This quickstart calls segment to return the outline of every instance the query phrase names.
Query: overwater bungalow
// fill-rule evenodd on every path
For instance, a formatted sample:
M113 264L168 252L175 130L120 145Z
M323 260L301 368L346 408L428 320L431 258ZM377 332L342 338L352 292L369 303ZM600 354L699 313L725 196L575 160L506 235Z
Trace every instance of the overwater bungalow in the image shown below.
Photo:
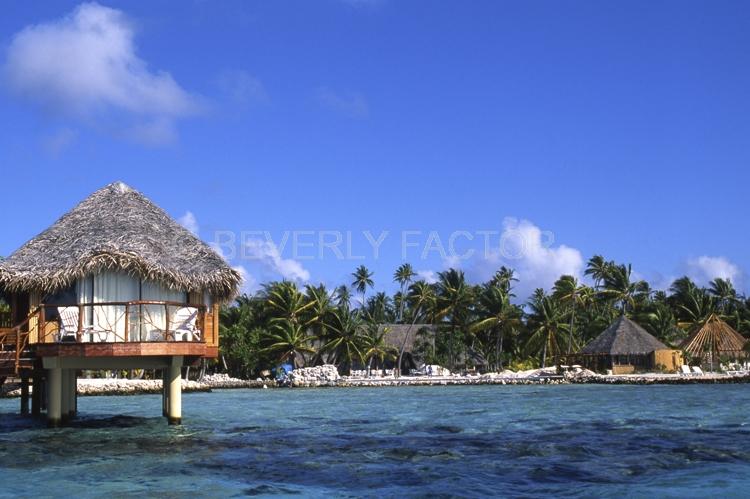
M746 349L747 341L744 337L716 315L712 314L704 324L695 328L691 334L682 342L681 347L694 361L698 361L710 370L717 370L721 362L725 360L738 360L748 358L748 353Z
M76 377L79 370L155 369L164 373L163 411L171 425L181 422L181 368L218 356L219 334L218 322L219 304L235 296L241 277L213 250L140 193L121 182L115 182L97 191L0 263L0 294L10 306L10 312L0 324L0 377L19 376L22 381L21 411L28 413L29 380L33 381L32 413L37 414L45 407L49 425L55 426L76 413Z
M639 325L622 314L604 331L580 350L575 358L585 366L594 371L610 371L614 374L629 374L639 371L653 371L658 368L662 370L672 372L677 370L683 364L681 351L671 349L658 340Z

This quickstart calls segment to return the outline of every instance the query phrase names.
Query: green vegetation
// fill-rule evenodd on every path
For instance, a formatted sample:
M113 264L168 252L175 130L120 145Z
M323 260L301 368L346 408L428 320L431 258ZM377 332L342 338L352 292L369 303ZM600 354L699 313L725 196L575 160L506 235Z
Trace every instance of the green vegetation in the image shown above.
M691 329L703 324L713 312L746 337L750 334L750 299L739 294L728 280L716 279L703 289L686 277L676 279L667 292L652 290L646 282L634 278L631 267L596 256L589 260L585 272L593 284L582 284L573 276L561 275L549 293L539 288L525 302L519 303L513 291L518 280L511 269L503 267L487 282L476 285L468 283L462 271L453 269L440 273L434 285L418 279L411 265L405 264L396 269L393 279L400 287L393 297L381 292L367 297L367 291L374 287L373 272L360 265L352 275L351 289L344 284L332 291L321 285L300 287L289 281L268 283L256 296L243 296L221 311L221 362L233 375L250 377L283 362L304 365L335 363L343 374L355 367L381 369L386 361L400 365L407 341L414 343L416 352L427 362L441 364L453 369L471 367L472 357L469 352L479 352L490 369L519 368L550 365L566 354L574 352L601 332L620 314L625 313L666 344L677 346ZM399 346L387 341L388 329L383 324L410 325L406 337ZM416 324L433 324L437 332L435 337L419 337ZM357 306L352 306L352 291L358 293Z

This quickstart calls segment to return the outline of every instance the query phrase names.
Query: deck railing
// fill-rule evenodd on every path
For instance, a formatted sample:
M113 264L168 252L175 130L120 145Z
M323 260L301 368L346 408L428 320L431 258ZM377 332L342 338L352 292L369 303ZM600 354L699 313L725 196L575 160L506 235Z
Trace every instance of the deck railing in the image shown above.
M138 300L140 301L66 304L43 304L38 307L31 329L35 329L38 334L32 334L31 343L75 342L80 343L154 342L186 341L191 342L205 342L206 320L207 307L202 304L194 304L166 301Z

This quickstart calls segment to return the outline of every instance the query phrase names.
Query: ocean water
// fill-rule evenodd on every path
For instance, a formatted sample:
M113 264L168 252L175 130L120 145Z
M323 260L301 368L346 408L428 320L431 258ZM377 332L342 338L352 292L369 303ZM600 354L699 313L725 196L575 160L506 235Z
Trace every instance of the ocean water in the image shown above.
M0 496L17 497L196 497L283 496L310 497L540 497L748 497L750 493L750 385L636 386L573 385L569 386L484 386L278 390L235 390L183 395L183 426L170 428L162 417L160 396L80 397L80 417L71 427L54 430L17 415L18 400L0 400Z

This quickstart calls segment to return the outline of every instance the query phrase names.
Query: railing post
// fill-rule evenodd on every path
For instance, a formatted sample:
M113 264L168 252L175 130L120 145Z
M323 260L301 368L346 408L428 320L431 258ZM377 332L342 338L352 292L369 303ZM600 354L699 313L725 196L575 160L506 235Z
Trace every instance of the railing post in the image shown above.
M166 302L165 305L165 341L169 341L169 327L170 323L169 310L169 306Z
M83 323L85 319L84 307L83 304L79 304L78 309L78 325L76 335L77 342L81 342L82 333L83 329Z
M129 303L126 303L125 308L125 324L124 341L127 342L129 341L129 319L130 307Z
M39 307L39 312L37 328L38 328L37 337L42 337L46 338L46 321L45 305L41 304Z
M16 327L16 336L15 341L16 339L15 358L15 372L17 375L20 365L20 360L21 338L21 334L20 327Z

